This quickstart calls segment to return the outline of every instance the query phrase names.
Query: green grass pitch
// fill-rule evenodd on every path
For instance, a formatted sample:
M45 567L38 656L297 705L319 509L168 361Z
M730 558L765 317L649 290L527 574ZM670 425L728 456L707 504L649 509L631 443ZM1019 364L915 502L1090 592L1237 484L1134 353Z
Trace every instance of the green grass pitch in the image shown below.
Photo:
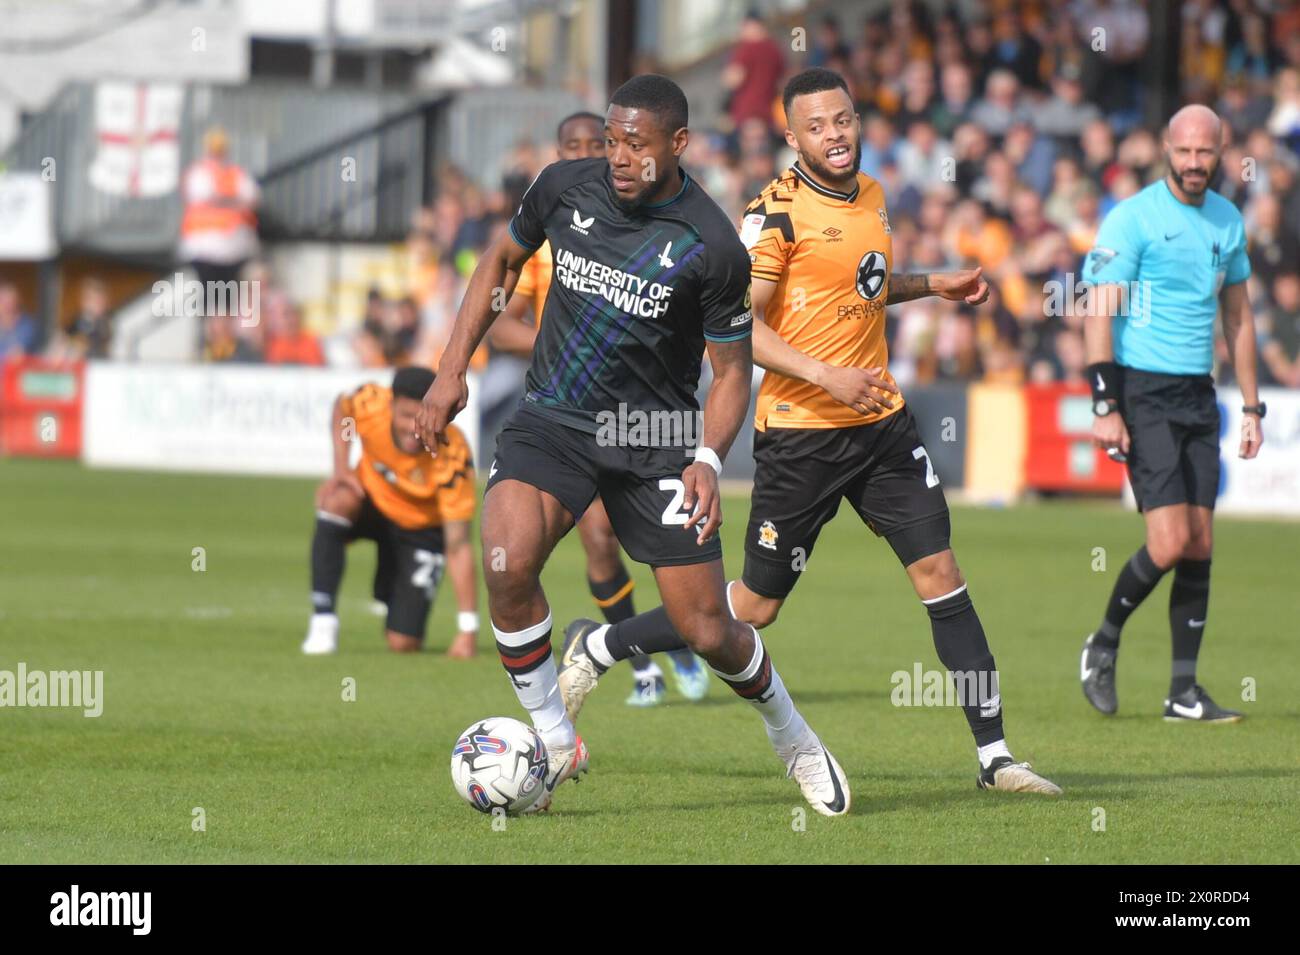
M1010 746L1067 791L1062 799L977 792L973 746L959 709L892 706L892 672L937 666L927 619L890 551L845 508L823 534L803 581L765 638L793 696L850 776L854 799L848 819L799 818L803 800L768 747L758 717L715 681L708 701L641 711L623 706L631 675L615 670L590 699L580 725L592 753L590 776L560 789L549 816L507 820L502 830L461 802L449 783L449 754L458 732L478 717L522 714L486 634L473 663L443 659L456 608L445 583L431 622L431 653L399 658L384 649L380 621L366 611L374 547L354 545L341 599L342 647L336 658L303 658L312 485L305 481L89 471L70 463L3 461L0 475L0 669L103 669L105 708L97 720L70 709L0 708L0 862L756 862L1169 863L1300 862L1300 722L1296 524L1219 520L1210 617L1199 678L1222 704L1243 708L1249 718L1237 726L1168 725L1160 719L1169 660L1166 581L1129 623L1119 671L1120 713L1108 720L1089 709L1077 685L1080 642L1098 618L1115 573L1139 541L1139 518L1105 503L1052 503L1004 510L954 509L954 542L999 665ZM543 576L558 624L593 613L575 534L556 553ZM726 568L739 572L747 499L726 500ZM638 608L658 602L648 570L636 567ZM1240 702L1246 679L1255 680L1257 701ZM1105 548L1108 570L1094 573L1095 548ZM205 550L206 571L192 570L195 547ZM356 702L341 698L348 677L356 681ZM205 831L192 827L196 806L204 812Z

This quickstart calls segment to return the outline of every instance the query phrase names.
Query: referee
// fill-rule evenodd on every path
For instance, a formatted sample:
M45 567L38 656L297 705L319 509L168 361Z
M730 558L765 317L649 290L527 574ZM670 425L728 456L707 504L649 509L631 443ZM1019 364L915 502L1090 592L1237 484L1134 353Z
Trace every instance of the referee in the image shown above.
M1219 415L1211 372L1216 309L1221 307L1226 344L1244 399L1240 457L1251 460L1259 453L1265 407L1258 398L1254 322L1245 284L1251 272L1242 217L1233 204L1209 188L1221 160L1222 130L1218 116L1203 105L1181 108L1169 122L1164 141L1168 175L1113 208L1085 262L1085 278L1096 293L1084 325L1088 368L1094 403L1094 441L1120 459L1126 456L1131 484L1146 526L1145 544L1129 559L1118 576L1099 628L1086 639L1080 668L1085 697L1102 714L1116 713L1115 669L1122 628L1130 615L1171 568L1174 576L1169 606L1172 647L1171 683L1163 714L1167 721L1236 722L1243 714L1218 706L1196 680L1196 665L1207 618L1212 545L1212 516L1219 483Z

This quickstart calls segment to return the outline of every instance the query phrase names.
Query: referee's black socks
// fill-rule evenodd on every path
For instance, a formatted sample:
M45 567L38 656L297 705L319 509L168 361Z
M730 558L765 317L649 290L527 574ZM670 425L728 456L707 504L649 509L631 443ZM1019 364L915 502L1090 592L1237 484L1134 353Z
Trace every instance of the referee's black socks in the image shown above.
M1137 607L1154 589L1167 571L1157 566L1144 544L1125 564L1116 581L1101 625L1097 628L1095 643L1114 649L1118 648L1121 631L1128 618Z
M1170 698L1178 696L1195 684L1197 660L1207 616L1210 579L1210 560L1181 559L1175 566L1169 604L1169 615L1172 639L1172 660Z

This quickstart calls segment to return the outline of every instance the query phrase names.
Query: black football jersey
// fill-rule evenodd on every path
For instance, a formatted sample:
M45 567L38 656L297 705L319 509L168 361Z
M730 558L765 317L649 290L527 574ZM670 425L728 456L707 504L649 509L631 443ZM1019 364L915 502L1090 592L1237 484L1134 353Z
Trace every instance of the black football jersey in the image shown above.
M732 341L750 336L752 329L749 295L750 259L731 221L697 182L680 170L681 188L671 199L628 212L618 205L605 158L559 161L545 168L527 191L509 227L514 241L532 250L549 241L554 267L523 399L527 406L574 427L595 433L600 412L697 411L696 393L705 341Z

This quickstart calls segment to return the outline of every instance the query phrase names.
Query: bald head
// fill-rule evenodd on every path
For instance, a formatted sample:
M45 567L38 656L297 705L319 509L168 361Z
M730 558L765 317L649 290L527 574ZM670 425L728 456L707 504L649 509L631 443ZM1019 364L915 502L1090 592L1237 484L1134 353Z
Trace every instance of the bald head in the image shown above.
M1184 140L1189 138L1198 139L1209 139L1216 144L1222 142L1222 124L1216 113L1206 106L1199 104L1191 104L1177 111L1170 119L1166 133L1166 139L1171 142Z
M1166 130L1164 146L1169 167L1169 184L1176 197L1187 204L1200 205L1219 165L1223 131L1220 119L1210 108L1194 103L1181 109L1170 120Z

